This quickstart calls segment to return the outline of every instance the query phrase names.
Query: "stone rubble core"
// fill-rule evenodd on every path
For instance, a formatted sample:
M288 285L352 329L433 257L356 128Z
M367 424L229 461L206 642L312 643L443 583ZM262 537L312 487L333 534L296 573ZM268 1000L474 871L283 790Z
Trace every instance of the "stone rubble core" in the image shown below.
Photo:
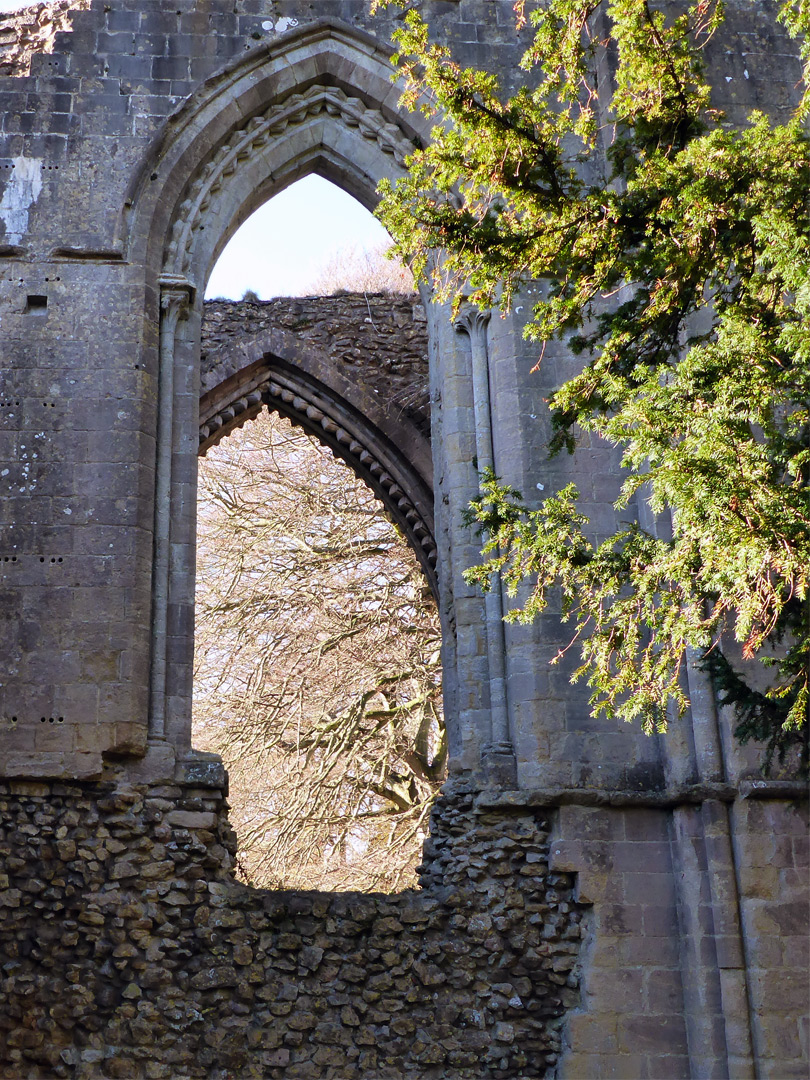
M21 77L29 74L32 56L53 51L56 34L61 31L69 31L71 27L70 13L88 8L89 0L55 0L55 2L41 3L21 10L0 15L0 76Z
M265 408L275 411L325 445L371 488L417 555L429 585L438 598L437 561L432 476L427 326L424 307L416 294L342 293L330 297L278 298L268 301L205 301L202 325L200 374L199 451L203 456L226 435L258 415Z
M292 298L284 297L258 302L214 299L205 302L201 349L201 381L203 392L212 389L232 372L222 364L222 356L238 358L241 342L272 329L292 331L311 348L322 350L341 373L365 385L396 407L426 437L430 437L430 407L428 377L428 346L425 312L417 295L396 296L345 292L333 296Z
M224 790L174 785L118 786L112 781L96 783L11 782L0 785L0 927L5 953L0 971L0 1076L5 1080L27 1077L116 1078L333 1078L337 1080L534 1078L553 1075L561 1048L563 1016L579 1003L578 955L589 908L573 900L575 875L548 871L550 810L475 808L475 791L463 784L450 785L437 804L420 874L422 888L393 895L253 890L232 879L236 839L228 824Z

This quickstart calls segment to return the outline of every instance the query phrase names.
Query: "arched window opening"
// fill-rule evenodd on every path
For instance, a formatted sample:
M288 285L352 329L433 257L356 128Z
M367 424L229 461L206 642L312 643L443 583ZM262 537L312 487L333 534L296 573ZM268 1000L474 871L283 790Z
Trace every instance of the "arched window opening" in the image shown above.
M414 885L430 808L445 775L447 750L441 702L440 627L435 601L418 558L372 491L331 449L280 416L253 405L246 414L253 419L207 450L199 469L193 744L221 755L230 774L231 819L239 838L238 873L250 885L274 888L393 890ZM326 181L310 176L275 197L235 234L212 273L207 295L246 297L242 334L249 335L273 294L408 293L414 288L409 274L382 257L386 234L360 204ZM348 378L365 378L355 355L344 373ZM301 207L313 210L304 228ZM327 231L329 221L344 223L344 228Z
M265 413L211 450L200 466L194 745L221 754L230 773L232 817L240 842L240 872L249 883L266 887L396 889L413 883L431 802L444 775L446 748L441 708L440 633L435 604L415 557L369 489L326 449L282 418Z

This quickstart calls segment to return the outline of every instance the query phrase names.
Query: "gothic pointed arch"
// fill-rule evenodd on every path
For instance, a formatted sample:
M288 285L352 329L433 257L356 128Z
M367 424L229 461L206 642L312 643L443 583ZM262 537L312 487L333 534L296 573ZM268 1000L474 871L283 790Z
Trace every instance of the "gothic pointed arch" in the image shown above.
M428 133L418 129L419 117L398 107L401 89L394 86L388 48L370 35L334 20L322 19L290 31L257 48L210 79L173 114L132 184L121 220L122 239L132 254L139 248L148 266L166 277L186 280L194 290L202 289L213 264L232 234L259 205L305 174L316 172L338 184L371 210L377 202L376 188L380 178L401 176L405 157Z
M370 486L415 551L433 591L437 596L436 557L433 515L432 464L429 440L407 417L364 385L358 385L336 370L327 354L300 339L292 332L274 328L218 356L215 364L205 373L200 404L200 453L204 453L230 431L256 416L265 407L280 414L324 443Z
M315 172L336 183L372 209L380 179L401 176L405 157L420 139L411 114L399 111L399 89L392 84L388 49L371 36L333 20L316 20L251 50L206 81L169 119L131 186L121 219L121 240L129 259L146 267L146 286L153 299L151 326L159 325L156 369L146 364L154 385L155 483L153 541L149 734L152 742L170 741L181 748L190 744L195 566L196 452L199 444L200 352L203 295L210 270L232 234L258 206L302 176ZM288 367L282 384L283 359L270 351L275 367L262 373L263 382L222 405L221 418L257 391L275 407L312 429L314 415L322 413L315 430L371 484L413 545L435 590L435 561L429 467L420 474L393 441L322 379L308 380Z

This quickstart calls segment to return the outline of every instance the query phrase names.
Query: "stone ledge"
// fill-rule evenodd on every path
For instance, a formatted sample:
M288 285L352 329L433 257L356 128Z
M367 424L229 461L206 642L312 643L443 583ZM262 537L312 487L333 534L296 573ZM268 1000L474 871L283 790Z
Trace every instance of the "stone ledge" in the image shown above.
M176 782L183 785L192 785L205 788L225 788L227 783L227 776L221 757L216 754L198 751L192 755L182 759L177 762L175 773Z
M740 782L739 794L743 799L806 800L810 797L810 786L800 781L757 779L745 779Z
M618 807L649 807L666 809L685 804L699 804L706 801L734 802L741 792L734 785L707 783L662 790L643 790L579 788L551 788L540 790L520 790L502 791L486 789L475 798L475 809L497 809L535 807L551 807L567 805Z
M9 779L18 779L29 778L33 780L57 779L100 780L103 770L103 759L101 753L66 752L22 752L9 752L0 767L0 776Z

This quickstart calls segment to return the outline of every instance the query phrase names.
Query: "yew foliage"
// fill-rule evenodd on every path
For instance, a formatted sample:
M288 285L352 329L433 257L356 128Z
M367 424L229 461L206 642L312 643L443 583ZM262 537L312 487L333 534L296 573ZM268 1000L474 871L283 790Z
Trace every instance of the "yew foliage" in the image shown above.
M766 742L766 762L795 748L807 764L810 534L810 146L807 135L810 2L783 3L780 18L797 41L805 76L799 107L781 123L757 111L735 128L714 108L703 53L725 17L720 0L657 6L642 0L549 0L531 11L517 3L518 25L531 38L523 59L524 85L508 96L491 74L458 66L448 48L430 42L428 25L410 10L397 37L406 101L438 119L430 145L413 153L405 181L383 187L382 219L412 267L445 298L507 308L527 281L545 283L526 334L539 342L564 337L583 358L581 373L560 387L550 402L555 430L549 452L574 451L578 431L592 432L622 449L626 479L617 508L631 519L634 499L647 499L662 526L651 533L631 522L601 544L593 543L573 485L552 494L536 509L489 475L472 513L489 538L483 563L468 574L485 589L499 573L513 592L526 579L534 583L529 600L510 617L528 621L544 608L551 588L561 587L566 617L574 621L594 709L662 731L668 710L688 707L681 668L695 649L716 678L721 699L737 708L737 735ZM771 664L764 684L754 659Z

